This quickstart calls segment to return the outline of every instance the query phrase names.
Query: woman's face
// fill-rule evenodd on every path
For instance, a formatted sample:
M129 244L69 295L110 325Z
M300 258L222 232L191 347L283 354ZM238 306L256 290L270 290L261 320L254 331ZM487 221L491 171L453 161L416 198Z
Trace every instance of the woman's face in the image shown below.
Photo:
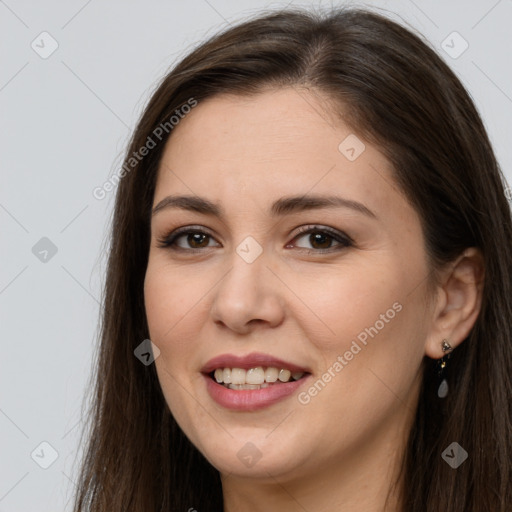
M200 103L176 126L164 152L154 197L149 260L145 282L145 301L151 340L161 352L155 362L160 384L173 416L190 440L223 475L291 479L343 467L348 471L372 458L388 462L405 438L416 403L421 363L431 328L426 303L428 268L419 217L400 192L391 172L390 164L375 147L359 138L340 120L336 122L327 114L313 93L290 88L264 92L250 97L218 96Z

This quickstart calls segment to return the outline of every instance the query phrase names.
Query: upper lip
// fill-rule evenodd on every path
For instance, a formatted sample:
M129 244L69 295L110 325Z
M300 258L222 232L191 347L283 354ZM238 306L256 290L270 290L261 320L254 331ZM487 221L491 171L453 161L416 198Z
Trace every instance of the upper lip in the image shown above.
M201 372L206 374L210 373L219 368L234 368L249 369L257 367L275 367L281 369L287 369L293 372L297 372L310 373L307 368L301 366L275 357L268 354L260 353L251 353L246 355L222 354L211 359L203 367Z

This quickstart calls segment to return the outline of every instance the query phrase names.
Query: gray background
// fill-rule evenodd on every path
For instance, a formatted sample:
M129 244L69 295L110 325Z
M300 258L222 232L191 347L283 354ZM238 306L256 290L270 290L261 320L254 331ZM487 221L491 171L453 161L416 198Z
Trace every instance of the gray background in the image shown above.
M1 157L0 216L2 243L0 272L1 344L0 397L0 512L70 510L76 471L75 458L81 454L79 443L81 409L87 387L96 338L102 282L105 268L105 229L112 210L114 192L101 201L92 196L93 188L101 186L118 167L130 133L156 82L175 61L208 35L263 8L277 8L291 2L217 0L163 1L78 0L66 1L0 0L0 57ZM510 183L512 154L510 142L512 91L510 61L512 1L401 1L354 3L389 10L392 18L410 24L426 36L460 77L474 99L484 119L499 160ZM468 42L469 48L457 58L465 42L452 32L456 31ZM47 58L40 57L51 50L54 43L59 47ZM334 2L315 2L328 8ZM56 42L40 34L46 30ZM293 5L312 5L296 0Z

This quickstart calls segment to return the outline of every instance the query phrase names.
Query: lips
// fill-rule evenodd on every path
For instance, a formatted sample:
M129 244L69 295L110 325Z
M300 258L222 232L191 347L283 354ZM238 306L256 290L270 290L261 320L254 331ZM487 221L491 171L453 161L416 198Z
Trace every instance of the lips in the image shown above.
M286 369L293 373L311 373L309 368L271 356L267 354L259 353L252 353L244 356L239 356L232 354L224 354L216 357L207 362L201 370L202 374L209 374L219 368L239 368L247 370L258 367L273 367Z
M307 367L265 354L259 353L254 353L244 356L238 356L231 354L226 354L215 357L206 363L201 371L204 377L207 391L212 399L224 408L240 411L253 411L264 408L283 400L293 394L312 375ZM271 378L272 382L267 381L259 385L241 385L220 383L214 378L215 371L231 369L237 369L243 373L255 370L261 373L263 368L272 369L281 368L288 376L292 373L298 376L297 380L281 381Z

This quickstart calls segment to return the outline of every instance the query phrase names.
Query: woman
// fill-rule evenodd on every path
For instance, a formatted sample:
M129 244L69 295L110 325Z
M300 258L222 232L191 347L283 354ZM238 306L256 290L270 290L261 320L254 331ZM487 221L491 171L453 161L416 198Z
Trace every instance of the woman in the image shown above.
M512 502L512 328L510 263L512 226L502 175L478 113L463 86L446 65L419 37L382 16L361 10L344 9L324 15L289 10L266 15L231 28L196 48L165 77L150 101L134 133L120 177L114 216L95 393L87 450L74 511L220 511L299 510L505 512Z

